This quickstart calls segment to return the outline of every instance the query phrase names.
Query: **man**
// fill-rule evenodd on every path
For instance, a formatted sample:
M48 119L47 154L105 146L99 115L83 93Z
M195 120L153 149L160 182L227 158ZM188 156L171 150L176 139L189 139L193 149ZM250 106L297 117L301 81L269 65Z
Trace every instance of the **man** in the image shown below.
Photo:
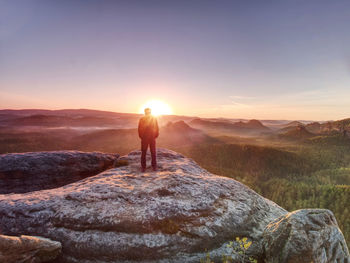
M151 109L149 108L144 109L145 115L139 120L138 129L138 133L141 140L141 171L145 173L146 167L146 155L148 147L150 145L150 149L152 158L152 165L153 171L157 171L156 154L156 143L155 139L158 137L159 133L159 129L157 120L151 113Z

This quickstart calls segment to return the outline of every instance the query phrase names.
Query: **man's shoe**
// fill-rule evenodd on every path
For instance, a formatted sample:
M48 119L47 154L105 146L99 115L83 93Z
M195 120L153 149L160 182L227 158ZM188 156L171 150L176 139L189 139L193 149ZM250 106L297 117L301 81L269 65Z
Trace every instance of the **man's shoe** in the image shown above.
M141 168L141 172L144 173L146 169L145 168Z

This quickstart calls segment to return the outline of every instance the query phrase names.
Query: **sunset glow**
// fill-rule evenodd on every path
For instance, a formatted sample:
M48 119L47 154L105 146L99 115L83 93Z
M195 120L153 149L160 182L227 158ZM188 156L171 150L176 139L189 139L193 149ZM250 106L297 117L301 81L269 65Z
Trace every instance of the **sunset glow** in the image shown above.
M326 1L309 0L296 5L294 1L197 1L146 1L44 1L30 0L24 1L2 0L0 6L1 23L0 30L0 104L2 109L44 108L49 109L92 109L126 113L141 112L140 108L147 100L158 100L166 102L157 105L154 113L216 118L216 117L255 119L307 120L324 121L349 118L350 114L350 34L346 33L350 23L350 0Z
M169 115L173 113L171 107L166 103L162 101L158 100L151 100L147 102L140 108L140 113L144 113L144 109L146 108L150 108L152 112L152 114L156 116L163 115Z

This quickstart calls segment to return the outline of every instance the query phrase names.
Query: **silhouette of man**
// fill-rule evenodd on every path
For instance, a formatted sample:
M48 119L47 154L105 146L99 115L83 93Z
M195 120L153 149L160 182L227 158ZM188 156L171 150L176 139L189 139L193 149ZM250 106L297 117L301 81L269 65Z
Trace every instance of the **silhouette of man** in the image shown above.
M152 160L152 167L155 172L157 170L156 153L156 139L159 135L159 129L157 120L151 113L151 109L149 108L144 109L145 115L139 120L138 129L138 133L141 140L141 171L145 173L146 167L146 155L148 147L149 145L151 154Z

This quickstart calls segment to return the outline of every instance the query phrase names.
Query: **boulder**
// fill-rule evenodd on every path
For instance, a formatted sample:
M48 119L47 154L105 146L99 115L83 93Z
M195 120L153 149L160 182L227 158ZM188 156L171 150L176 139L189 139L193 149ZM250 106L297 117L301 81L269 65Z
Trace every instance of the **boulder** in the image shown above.
M13 263L34 263L45 262L50 261L56 258L61 251L61 246L60 242L50 240L50 239L39 237L27 236L23 235L19 237L9 236L0 235L0 262Z
M229 252L227 244L237 237L247 237L252 243L247 252L249 256L263 260L265 256L281 252L269 246L268 235L270 223L288 216L288 212L271 201L264 198L246 186L232 179L215 175L203 169L192 160L172 151L164 149L157 149L157 154L159 169L155 173L149 167L144 174L140 172L140 151L135 151L118 159L119 163L128 165L111 169L85 179L57 188L25 193L0 195L0 231L8 235L34 235L43 236L62 243L62 252L55 262L85 263L130 262L199 262L209 252L213 262L221 262L222 255ZM334 241L344 245L343 251L347 251L342 235L329 233ZM329 247L330 259L339 253L334 248ZM300 224L300 231L309 231L308 224ZM325 234L318 237L326 239L318 242L326 244L328 236ZM147 161L150 165L150 155Z
M266 255L265 262L270 263L289 263L293 262L304 263L314 262L325 263L346 263L350 262L349 252L343 235L338 226L335 217L331 211L324 209L303 209L289 213L278 218L269 224L266 228L263 235L263 244Z
M0 194L17 193L22 193L46 189L56 188L79 180L83 178L95 175L107 169L112 167L114 162L119 156L115 154L108 154L96 152L62 151L54 151L50 152L37 152L2 154L0 156Z
M260 241L266 225L271 221L287 212L273 202L262 197L244 185L230 178L213 175L199 166L192 160L170 150L158 149L157 154L159 168L157 172L149 171L140 173L140 151L135 151L119 159L130 165L108 170L97 175L55 189L43 190L30 193L0 195L0 228L3 233L13 235L27 234L44 236L62 242L63 248L58 262L97 262L142 262L197 262L204 257L207 251L211 253L212 258L221 261L221 256L226 250L226 244L237 236L245 236L254 242L250 249L255 257L260 257L263 253Z

